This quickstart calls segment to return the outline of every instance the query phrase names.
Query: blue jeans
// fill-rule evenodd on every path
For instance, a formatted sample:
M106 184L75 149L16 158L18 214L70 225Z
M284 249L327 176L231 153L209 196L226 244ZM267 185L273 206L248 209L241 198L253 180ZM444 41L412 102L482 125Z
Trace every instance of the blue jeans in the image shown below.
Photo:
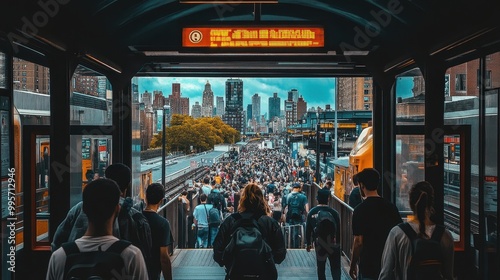
M210 231L209 236L210 234L210 240L208 246L211 247L213 246L213 243L218 232L219 226L211 226L209 227Z
M198 248L207 248L208 246L208 242L209 228L207 227L198 227L197 232L197 242L195 247Z

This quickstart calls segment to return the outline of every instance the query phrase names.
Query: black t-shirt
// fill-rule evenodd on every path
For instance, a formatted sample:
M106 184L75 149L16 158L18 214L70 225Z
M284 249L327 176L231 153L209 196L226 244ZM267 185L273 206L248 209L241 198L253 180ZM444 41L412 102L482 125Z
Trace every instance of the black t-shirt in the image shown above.
M335 232L336 239L338 244L340 240L340 228L341 226L339 213L334 209L328 206L319 205L314 207L309 211L309 212L307 216L306 223L306 243L307 245L311 245L314 240L315 236L314 235L314 228L316 225L316 217L319 211L325 211L325 210L330 212L335 220L336 224L336 234Z
M352 217L352 225L353 235L363 236L363 248L361 252L359 266L361 274L365 277L378 279L381 263L381 259L385 243L389 232L393 227L402 222L399 212L396 206L385 199L381 197L367 197L364 201L355 208Z
M171 230L168 220L167 220L156 213L147 211L143 211L144 216L146 217L149 222L151 230L152 240L151 263L148 267L150 271L149 270L150 279L157 279L161 271L160 254L160 247L170 246L173 242ZM151 278L151 276L155 276L157 278Z

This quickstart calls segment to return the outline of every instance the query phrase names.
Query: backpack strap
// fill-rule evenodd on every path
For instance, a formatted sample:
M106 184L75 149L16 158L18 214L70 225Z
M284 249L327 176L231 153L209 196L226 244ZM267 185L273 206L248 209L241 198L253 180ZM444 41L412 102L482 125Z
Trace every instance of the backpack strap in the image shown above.
M74 241L72 242L67 242L63 244L62 244L61 248L62 247L66 254L66 256L73 255L71 254L76 254L80 253L80 251L78 247Z
M436 224L435 228L432 234L431 239L439 243L440 243L441 239L442 236L445 230L444 226Z
M404 222L397 225L400 227L410 240L413 244L413 242L417 237L417 233L416 233L408 222Z
M123 250L133 243L130 242L125 240L121 240L121 239L112 244L106 251L106 252L110 252L114 253L121 254Z

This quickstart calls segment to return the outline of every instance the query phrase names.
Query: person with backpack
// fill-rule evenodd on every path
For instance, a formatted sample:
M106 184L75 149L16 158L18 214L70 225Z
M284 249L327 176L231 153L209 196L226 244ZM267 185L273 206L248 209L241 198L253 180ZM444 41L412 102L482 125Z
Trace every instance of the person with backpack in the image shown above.
M380 261L387 237L391 229L402 221L399 211L396 206L379 195L377 190L380 184L380 174L375 168L366 168L357 174L360 190L365 200L354 209L352 217L352 231L354 236L349 273L352 279L377 279L380 272Z
M165 190L163 185L159 183L153 183L148 186L146 190L146 206L143 212L144 216L147 218L152 230L152 243L151 262L149 266L150 267L148 271L150 280L160 280L160 273L162 273L165 280L172 280L172 268L169 251L169 246L173 245L173 239L169 221L157 213L158 209L162 203L165 197Z
M283 212L287 225L289 228L289 233L291 237L291 244L289 244L291 248L301 248L301 238L303 238L303 226L305 221L304 217L308 214L309 210L309 206L306 195L301 192L301 183L295 183L291 186L293 187L292 191L287 195L286 202L286 206Z
M258 184L250 183L243 188L238 207L238 212L227 217L221 225L218 233L215 239L213 249L214 253L213 258L220 266L224 266L226 270L226 279L234 280L251 279L276 280L278 276L275 264L279 264L286 258L286 251L284 239L282 231L277 221L270 217L270 209Z
M140 249L147 264L150 263L152 242L151 235L151 229L147 219L142 213L133 207L133 201L131 197L125 197L131 182L131 171L129 167L121 163L115 163L107 167L105 171L105 177L114 181L118 184L121 192L120 201L120 211L113 225L113 235L118 238L127 240ZM55 232L51 246L52 252L56 250L65 242L74 241L83 236L87 229L88 225L87 215L82 211L83 201L80 201L69 210L65 219L60 223Z
M417 183L410 189L409 196L409 203L414 215L407 222L399 224L392 229L388 235L382 257L382 268L378 279L414 280L449 279L453 279L454 247L454 241L450 232L443 225L439 225L433 222L433 216L434 190L430 183L423 181Z
M326 276L325 272L327 258L329 262L331 274L334 280L341 280L341 252L338 238L340 237L340 218L338 212L332 208L328 206L328 201L331 195L330 190L325 189L318 190L316 198L318 202L318 205L312 208L307 215L306 224L306 238L305 242L307 251L310 252L313 244L315 249L317 266L317 274L319 280L326 280Z
M46 280L75 279L148 279L146 264L139 248L127 241L116 238L113 234L113 223L120 210L120 189L115 181L108 179L97 179L86 185L82 195L82 209L88 219L88 226L83 236L74 241L65 243L51 255L46 276Z
M194 208L193 213L193 223L192 227L197 229L197 241L195 247L198 248L208 248L209 244L209 211L214 207L210 204L207 204L207 195L204 193L200 195L200 199L201 203Z

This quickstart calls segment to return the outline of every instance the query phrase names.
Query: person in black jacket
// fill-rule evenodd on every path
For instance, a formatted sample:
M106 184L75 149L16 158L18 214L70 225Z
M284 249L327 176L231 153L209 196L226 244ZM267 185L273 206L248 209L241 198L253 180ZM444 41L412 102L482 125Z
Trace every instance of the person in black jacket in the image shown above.
M269 206L265 200L262 192L258 185L253 183L250 183L244 187L241 193L241 198L238 207L237 212L227 217L221 225L213 245L214 254L213 258L220 266L224 266L223 254L226 247L229 243L231 238L231 230L237 219L243 215L250 215L256 218L258 224L262 235L267 244L271 247L274 263L279 264L286 258L286 251L284 239L282 231L277 221L272 218Z

